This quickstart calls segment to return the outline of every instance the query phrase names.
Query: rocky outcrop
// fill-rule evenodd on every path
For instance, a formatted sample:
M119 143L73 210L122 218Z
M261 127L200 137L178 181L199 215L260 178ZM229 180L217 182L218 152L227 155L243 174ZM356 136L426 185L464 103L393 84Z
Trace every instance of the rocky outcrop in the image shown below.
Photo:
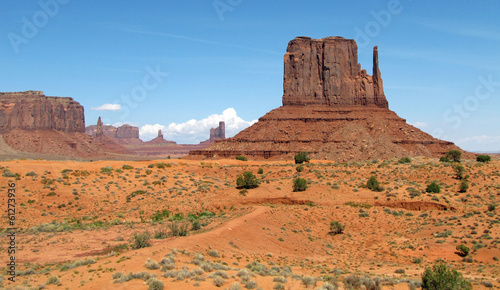
M219 126L215 128L211 128L210 131L210 140L216 140L225 139L225 123L224 121L220 121L219 124Z
M173 141L168 141L164 139L164 136L161 129L159 129L158 132L158 136L150 141L144 143L144 144L146 147L151 146L157 146L172 145L177 143Z
M299 37L290 41L284 59L284 86L283 105L319 105L340 106L363 105L373 105L384 108L388 108L388 103L384 94L378 63L378 48L374 47L373 58L373 76L368 75L365 70L361 70L357 55L356 41L339 37L329 37L322 39L312 39L308 37Z
M117 128L116 132L114 137L118 139L139 139L139 128L126 124Z
M302 37L290 41L285 57L285 66L283 106L273 110L260 118L258 122L231 138L218 141L205 149L189 152L192 158L226 158L240 155L257 158L290 159L297 153L304 151L310 153L312 158L339 161L386 159L407 156L422 156L437 157L452 149L461 149L450 142L439 140L411 125L388 108L388 103L384 94L381 75L378 64L378 47L373 49L373 76L368 76L365 70L361 70L357 58L357 46L354 40L350 40L339 37L330 37L318 40ZM463 154L468 158L471 154Z
M27 91L25 92L0 93L0 132L7 132L14 129L31 130L54 130L64 132L85 132L84 107L70 97L50 97L46 96L40 91Z

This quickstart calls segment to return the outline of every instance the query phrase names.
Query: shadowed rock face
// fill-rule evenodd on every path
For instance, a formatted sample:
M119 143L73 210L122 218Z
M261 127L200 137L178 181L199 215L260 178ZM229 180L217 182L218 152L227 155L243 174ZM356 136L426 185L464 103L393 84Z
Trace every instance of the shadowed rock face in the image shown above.
M34 130L55 130L65 132L85 132L84 108L77 102L71 98L63 97L50 97L46 96L40 91L25 91L27 92L0 93L0 132L6 132L13 129Z
M290 41L284 59L284 86L283 105L318 105L341 106L364 105L373 105L383 108L388 108L388 103L385 97L378 64L378 48L374 47L373 60L373 76L368 75L365 70L361 70L357 55L356 41L339 37L330 37L322 39L313 39L306 37L299 37Z

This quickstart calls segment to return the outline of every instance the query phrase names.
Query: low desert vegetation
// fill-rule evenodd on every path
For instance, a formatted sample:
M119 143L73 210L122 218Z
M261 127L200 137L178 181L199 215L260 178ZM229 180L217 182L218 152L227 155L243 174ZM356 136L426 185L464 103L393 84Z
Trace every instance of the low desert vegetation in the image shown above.
M299 164L306 163L310 161L310 159L307 152L301 152L297 154L296 153L294 160L295 160L295 164Z
M476 157L476 161L478 162L482 162L484 163L489 162L491 161L491 157L488 155L479 155Z
M462 152L458 150L451 150L446 153L446 157L447 159L453 162L460 162L462 154Z
M440 193L441 191L441 189L439 185L436 181L434 181L428 185L426 189L426 192L431 193Z
M257 178L251 171L247 171L242 174L243 175L238 176L236 182L238 190L239 189L249 189L256 188L258 187L260 182Z
M303 178L295 178L293 181L293 191L296 192L304 191L306 190L308 186L307 185L307 180Z
M366 187L372 191L379 192L385 191L383 190L385 189L381 186L379 182L375 176L371 176L368 180L366 184Z
M235 159L237 160L244 161L248 161L248 159L244 156L236 156Z
M438 262L431 268L427 268L422 275L422 289L443 290L459 290L472 289L472 285L470 282L463 278L462 274L458 272L454 269L450 267L443 263Z
M329 234L334 235L340 234L344 232L345 226L344 225L337 221L331 221L330 224L330 230Z

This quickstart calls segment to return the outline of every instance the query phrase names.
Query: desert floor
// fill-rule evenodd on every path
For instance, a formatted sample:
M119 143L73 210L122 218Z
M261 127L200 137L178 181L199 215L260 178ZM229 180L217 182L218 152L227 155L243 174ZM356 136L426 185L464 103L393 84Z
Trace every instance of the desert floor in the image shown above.
M500 167L500 159L485 163L462 161L469 184L467 192L459 192L459 183L452 164L428 158L414 158L410 164L400 164L397 159L352 163L333 163L312 160L299 173L292 161L245 161L233 160L199 161L177 159L149 161L96 161L92 162L19 160L0 163L0 176L2 219L0 232L2 273L1 286L7 288L44 286L48 289L148 289L148 282L159 280L169 289L214 289L217 283L223 289L281 289L317 288L327 283L343 288L351 283L381 283L385 289L405 289L416 287L423 271L439 260L444 261L473 282L474 288L500 287ZM9 201L8 190L11 183L15 183L16 275L14 284L8 280L9 217L7 211ZM237 176L249 170L260 179L260 186L246 191L235 188ZM367 179L375 175L384 189L381 193L366 189ZM297 176L308 180L308 189L301 192L293 192L293 181ZM330 233L330 221L337 221L346 226L342 234ZM441 193L426 193L426 186L436 180L441 188ZM465 258L458 255L456 245L465 244L472 252ZM135 249L135 244L149 234L151 238L147 247ZM172 236L175 227L187 230L187 236Z

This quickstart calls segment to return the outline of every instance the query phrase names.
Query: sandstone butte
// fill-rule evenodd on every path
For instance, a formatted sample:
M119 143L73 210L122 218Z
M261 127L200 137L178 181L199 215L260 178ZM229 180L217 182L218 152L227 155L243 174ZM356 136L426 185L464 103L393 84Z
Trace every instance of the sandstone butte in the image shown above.
M240 155L252 157L256 159L280 159L289 158L301 151L309 152L312 158L339 161L386 159L397 157L412 156L438 157L453 149L462 150L450 142L437 139L413 126L407 124L405 120L389 109L379 68L378 47L373 48L373 72L370 77L358 62L356 41L340 37L329 37L321 39L312 39L308 37L298 37L289 42L284 59L284 84L283 105L260 118L258 122L231 138L218 141L204 149L190 152L190 158L226 158ZM468 152L465 156L472 157Z
M46 96L40 91L26 91L19 92L0 93L0 143L6 146L1 146L0 155L6 158L24 157L31 158L72 158L76 159L80 157L99 158L106 158L115 153L129 153L127 149L107 139L96 140L85 133L84 107L73 99L68 97L54 97Z

